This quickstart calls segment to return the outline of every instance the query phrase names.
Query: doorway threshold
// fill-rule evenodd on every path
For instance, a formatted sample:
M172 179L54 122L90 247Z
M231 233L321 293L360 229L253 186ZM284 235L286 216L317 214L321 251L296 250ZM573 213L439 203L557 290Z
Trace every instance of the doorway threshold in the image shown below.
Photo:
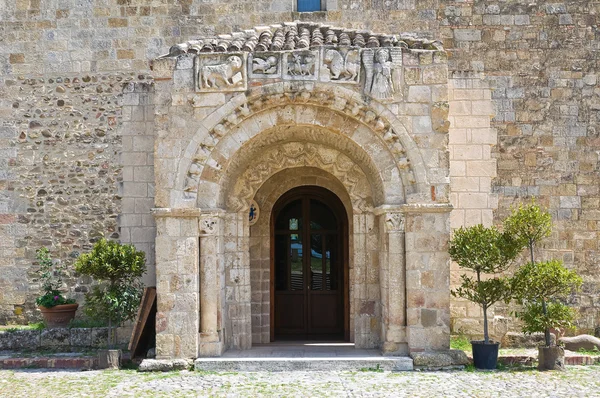
M377 370L394 371L404 371L413 370L413 360L409 357L384 357L379 349L356 349L354 343L326 341L306 341L302 342L285 341L266 344L254 345L250 350L228 350L219 358L198 358L195 362L195 369L206 371L328 371L344 371Z

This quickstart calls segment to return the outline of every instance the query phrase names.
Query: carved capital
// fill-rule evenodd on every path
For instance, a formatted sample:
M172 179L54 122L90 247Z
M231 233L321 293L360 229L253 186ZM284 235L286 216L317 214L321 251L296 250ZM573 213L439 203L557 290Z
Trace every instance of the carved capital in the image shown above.
M214 211L210 212L202 213L199 218L199 230L200 236L209 236L218 235L220 222L220 216L223 211Z
M385 226L386 232L405 232L405 218L403 213L399 212L386 212L384 214Z

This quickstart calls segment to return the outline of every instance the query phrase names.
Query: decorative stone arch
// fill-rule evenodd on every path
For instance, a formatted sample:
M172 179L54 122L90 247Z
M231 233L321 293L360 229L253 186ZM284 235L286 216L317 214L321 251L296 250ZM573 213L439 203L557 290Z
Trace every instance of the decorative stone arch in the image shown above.
M267 343L270 336L265 331L265 309L271 304L263 298L270 278L263 268L272 254L264 238L273 204L290 189L304 185L322 186L336 194L347 209L349 230L349 273L350 341L363 348L379 348L389 355L405 355L414 351L449 348L449 263L447 253L449 197L447 142L446 56L439 43L408 37L342 29L311 23L285 23L213 38L192 41L172 47L169 54L154 61L156 141L155 150L156 200L157 348L158 358L217 356L229 348L246 349L258 342ZM264 219L250 227L247 210L252 198L261 204Z
M366 103L360 94L346 88L313 82L293 84L280 82L263 86L233 97L230 101L207 116L190 141L179 164L177 178L176 189L181 192L181 203L194 204L201 182L215 183L214 191L219 189L217 181L222 170L226 169L229 159L244 143L265 131L277 126L319 126L348 139L365 151L380 172L394 168L401 179L404 191L402 199L415 196L419 202L429 197L431 187L428 181L428 173L421 152L401 121L383 105L374 100ZM403 203L396 198L391 203ZM315 119L317 113L321 114L321 118Z

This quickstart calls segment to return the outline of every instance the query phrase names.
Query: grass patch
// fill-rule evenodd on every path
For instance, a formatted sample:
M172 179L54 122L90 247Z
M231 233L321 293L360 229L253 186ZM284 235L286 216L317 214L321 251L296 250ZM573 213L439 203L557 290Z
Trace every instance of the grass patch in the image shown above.
M12 325L0 326L0 332L3 332L10 333L22 330L42 330L46 328L45 322L41 322L31 323L27 325Z
M365 367L360 369L361 372L384 372L384 370L385 369L381 368L380 364L377 364L376 367Z
M470 341L465 335L454 335L452 336L451 337L450 344L450 348L453 349L471 352L472 348Z
M581 348L576 352L583 355L597 356L600 356L600 349L599 351L597 347L593 347L595 348L591 350L582 348Z

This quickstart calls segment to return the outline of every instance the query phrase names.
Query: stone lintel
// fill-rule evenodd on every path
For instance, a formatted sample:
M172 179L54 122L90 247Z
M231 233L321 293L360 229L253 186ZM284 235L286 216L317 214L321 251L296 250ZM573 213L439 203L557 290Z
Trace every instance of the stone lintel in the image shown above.
M152 208L151 211L155 218L159 218L163 217L170 218L195 218L199 217L202 213L201 208Z
M373 211L375 215L380 215L388 213L444 213L449 212L453 210L453 206L448 203L416 203L414 204L388 205L383 205L376 207Z

